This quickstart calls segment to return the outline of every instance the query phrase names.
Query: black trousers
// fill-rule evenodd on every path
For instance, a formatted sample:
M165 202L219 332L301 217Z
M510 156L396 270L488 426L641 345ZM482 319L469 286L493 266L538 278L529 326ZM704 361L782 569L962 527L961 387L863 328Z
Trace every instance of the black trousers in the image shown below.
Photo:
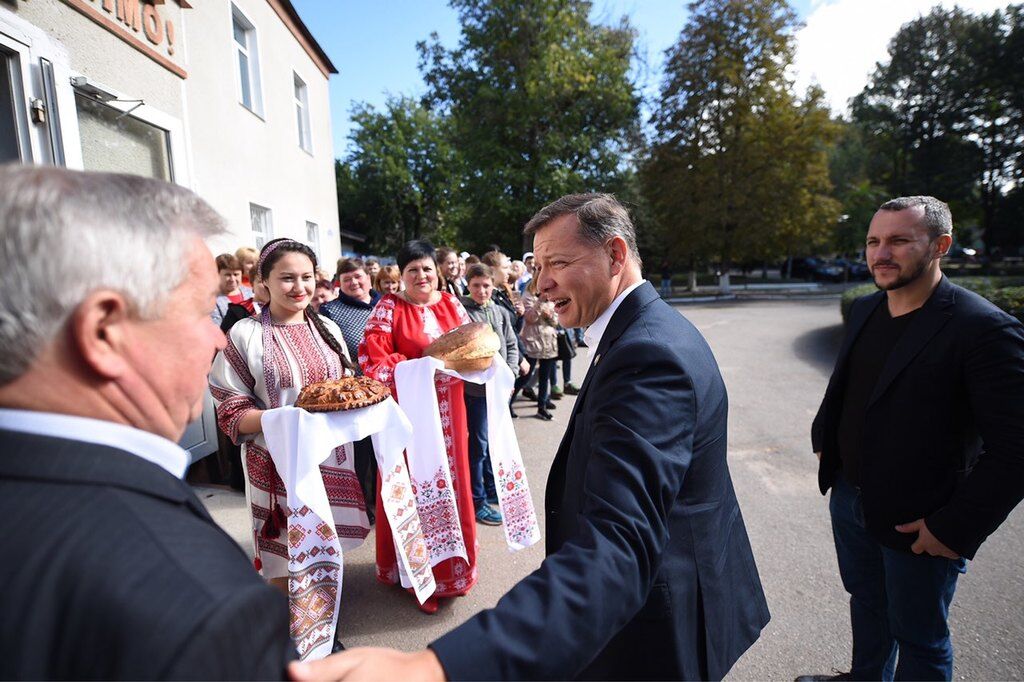
M378 469L371 439L368 437L354 443L355 456L354 461L354 467L361 486L366 504L367 515L371 522L375 521L376 486Z

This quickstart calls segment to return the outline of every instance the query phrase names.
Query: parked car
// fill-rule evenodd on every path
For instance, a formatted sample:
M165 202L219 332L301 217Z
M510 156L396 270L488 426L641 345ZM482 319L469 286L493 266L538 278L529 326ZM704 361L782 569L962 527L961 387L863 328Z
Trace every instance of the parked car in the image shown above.
M834 263L818 257L792 258L790 274L791 278L800 278L810 281L816 281L839 282L843 281L844 268Z
M861 281L870 279L871 275L867 264L863 261L852 259L846 259L840 258L835 261L836 265L847 270L847 277L848 281Z
M801 278L809 281L813 279L813 273L822 263L821 259L813 257L800 257L796 258L792 258L790 264L790 277L794 279ZM785 272L786 265L784 262L780 267L781 271Z

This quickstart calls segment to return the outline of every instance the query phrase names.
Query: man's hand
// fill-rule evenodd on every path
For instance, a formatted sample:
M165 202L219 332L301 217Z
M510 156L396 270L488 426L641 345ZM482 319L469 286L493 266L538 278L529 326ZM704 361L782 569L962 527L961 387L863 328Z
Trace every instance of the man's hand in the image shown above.
M918 537L910 549L916 554L926 553L933 556L939 556L951 559L959 559L959 555L939 541L926 526L924 519L919 519L910 523L897 525L896 530L902 533L918 533Z
M526 376L529 372L530 367L528 362L524 359L519 362L519 376Z
M334 680L398 680L402 682L443 682L447 679L440 662L431 650L409 653L383 648L357 648L328 656L322 660L306 662L294 662L289 665L288 672L290 679L296 682Z

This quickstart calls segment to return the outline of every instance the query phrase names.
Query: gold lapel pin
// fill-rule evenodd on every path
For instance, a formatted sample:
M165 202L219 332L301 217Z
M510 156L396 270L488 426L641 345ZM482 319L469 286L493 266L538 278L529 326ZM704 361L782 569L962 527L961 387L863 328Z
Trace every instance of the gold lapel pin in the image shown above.
M596 357L595 355L595 357L593 365L595 366L599 363L601 356L599 353Z

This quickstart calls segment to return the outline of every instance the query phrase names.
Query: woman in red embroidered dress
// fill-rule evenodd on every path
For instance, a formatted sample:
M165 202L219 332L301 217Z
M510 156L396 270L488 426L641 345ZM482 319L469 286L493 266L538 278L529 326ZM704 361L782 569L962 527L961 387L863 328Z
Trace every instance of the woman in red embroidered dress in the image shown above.
M420 358L425 347L444 332L471 321L457 297L439 290L434 247L428 241L416 240L406 244L396 256L406 290L382 297L368 320L363 341L359 347L359 362L365 374L388 385L397 401L394 373L395 366L404 360ZM470 486L468 454L468 435L462 381L444 374L436 374L435 386L462 537L469 563L459 558L444 559L432 567L437 587L434 595L420 608L429 613L437 611L437 598L459 596L468 593L477 580L476 554L477 548L474 508ZM383 509L378 480L376 545L378 581L399 585L399 574L392 532ZM422 504L420 518L428 549L456 529L446 527L445 519L434 519L422 512ZM434 482L413 481L418 491Z

